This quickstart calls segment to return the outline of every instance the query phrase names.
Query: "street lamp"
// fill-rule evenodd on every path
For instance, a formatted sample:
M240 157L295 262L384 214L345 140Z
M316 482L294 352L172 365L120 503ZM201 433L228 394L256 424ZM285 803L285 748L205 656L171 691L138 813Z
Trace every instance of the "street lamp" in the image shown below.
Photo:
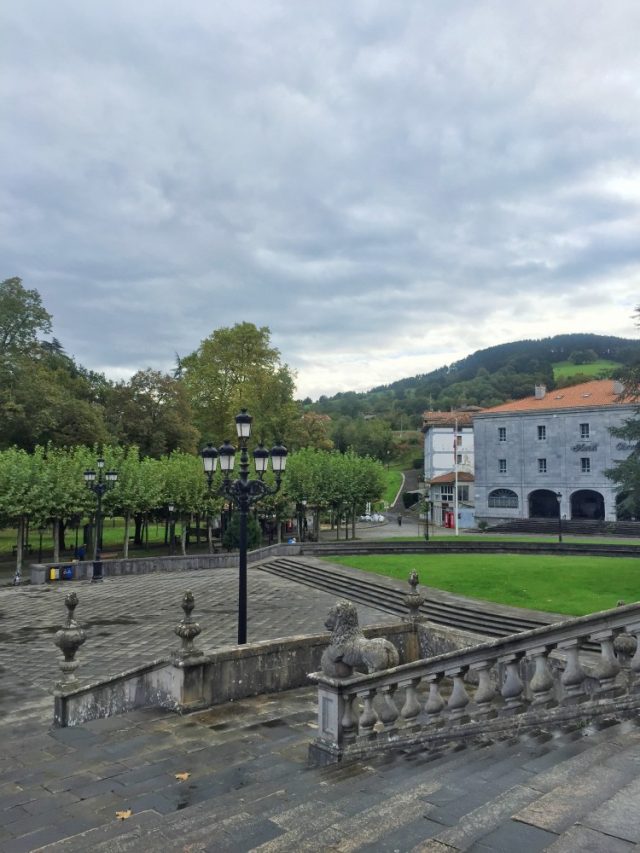
M252 417L244 408L235 418L237 435L240 443L240 471L238 479L230 480L234 465L236 449L227 439L218 449L210 443L200 451L209 491L211 491L213 478L218 462L223 476L223 481L218 493L232 502L240 512L238 640L238 644L245 644L247 640L247 522L250 507L267 495L275 494L280 488L282 475L286 469L287 449L281 445L275 445L269 452L262 443L253 451L254 465L258 479L249 480L249 456L247 448L247 442L251 435ZM268 466L269 458L276 478L275 486L271 487L264 483L263 478Z
M97 461L98 472L91 469L84 471L84 477L86 485L96 495L97 503L93 554L93 571L92 582L103 581L102 564L100 557L100 552L102 548L102 499L105 492L114 486L118 478L118 473L114 470L104 471L105 461L101 456Z
M173 515L175 507L172 503L168 505L169 523L169 553L171 556L174 554L175 534L175 521Z
M562 543L563 540L562 535L562 521L561 508L562 492L556 492L555 495L557 500L558 510L558 542Z

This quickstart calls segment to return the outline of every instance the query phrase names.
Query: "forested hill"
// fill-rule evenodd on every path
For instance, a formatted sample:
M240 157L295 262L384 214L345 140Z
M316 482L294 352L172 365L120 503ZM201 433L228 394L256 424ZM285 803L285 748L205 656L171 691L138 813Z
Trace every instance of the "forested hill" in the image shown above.
M596 334L564 334L537 340L525 340L502 344L477 351L461 360L433 371L404 379L362 393L343 392L331 397L323 397L307 408L333 417L375 415L389 421L393 428L399 429L420 426L422 413L427 409L446 410L465 405L488 407L531 394L536 383L543 383L551 389L561 384L573 384L602 375L610 375L617 365L624 365L640 360L640 341ZM564 363L563 370L557 368Z

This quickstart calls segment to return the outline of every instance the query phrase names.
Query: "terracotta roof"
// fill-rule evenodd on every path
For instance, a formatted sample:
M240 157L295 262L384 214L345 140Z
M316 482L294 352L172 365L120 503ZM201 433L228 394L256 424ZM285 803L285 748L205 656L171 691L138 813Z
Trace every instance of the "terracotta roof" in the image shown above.
M432 479L428 482L432 485L437 484L446 484L455 482L455 473L453 472L448 472ZM461 483L474 482L474 476L468 472L460 471L458 473L458 482Z
M433 411L427 411L423 413L423 427L436 426L447 426L454 427L457 419L458 427L471 426L473 417L479 410L474 411L455 411L451 412Z
M518 400L505 403L482 411L479 415L507 412L532 412L583 407L588 408L617 405L631 405L629 401L621 400L617 391L619 384L610 379L592 381L550 391L545 390L544 396L538 398L534 395Z

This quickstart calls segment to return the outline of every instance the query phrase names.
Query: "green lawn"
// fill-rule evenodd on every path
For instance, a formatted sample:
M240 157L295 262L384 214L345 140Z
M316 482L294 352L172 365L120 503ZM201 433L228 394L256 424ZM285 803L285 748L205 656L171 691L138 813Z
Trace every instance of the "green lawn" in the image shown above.
M606 377L610 376L615 369L621 366L619 362L603 359L587 364L575 364L569 361L562 361L553 364L553 373L556 380L561 379L578 374L582 374L589 377L598 378L602 376Z
M399 467L391 466L384 469L385 483L385 489L382 498L383 501L388 505L392 504L401 485L402 481L402 471Z
M425 555L382 555L331 557L327 561L337 563L403 580L407 579L413 567L417 570L422 584L466 596L509 605L577 616L614 607L621 598L627 603L640 600L640 561L635 558L622 558L527 555L502 555L429 554Z

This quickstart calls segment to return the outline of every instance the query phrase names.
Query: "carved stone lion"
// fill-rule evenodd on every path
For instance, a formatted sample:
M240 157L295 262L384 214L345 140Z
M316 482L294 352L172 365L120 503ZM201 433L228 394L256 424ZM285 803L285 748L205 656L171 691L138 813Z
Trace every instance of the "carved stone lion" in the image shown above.
M359 626L356 607L350 601L340 600L332 607L325 622L325 627L332 632L329 646L324 652L321 659L321 668L325 675L336 678L350 677L354 670L369 673L390 668L398 665L399 661L398 651L392 643L383 638L366 639Z

